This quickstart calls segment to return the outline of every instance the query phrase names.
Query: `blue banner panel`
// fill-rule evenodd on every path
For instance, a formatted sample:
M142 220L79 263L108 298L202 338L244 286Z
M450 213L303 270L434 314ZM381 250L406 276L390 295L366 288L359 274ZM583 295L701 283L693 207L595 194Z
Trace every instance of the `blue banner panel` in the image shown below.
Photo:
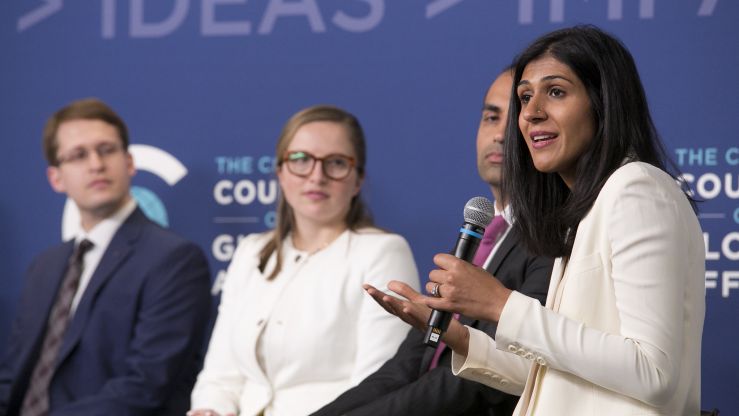
M636 58L659 132L698 198L706 248L706 288L707 310L703 342L703 407L719 407L725 415L738 413L739 331L734 320L739 312L739 141L736 137L739 84L738 2L727 0L546 0L104 0L92 2L62 0L13 0L0 2L0 136L6 149L0 155L3 196L0 205L0 260L5 267L0 294L0 347L5 347L24 272L34 255L73 232L75 209L48 187L40 143L43 123L56 109L77 98L96 96L110 104L128 123L138 173L134 179L134 195L149 216L198 243L209 253L215 290L240 237L272 227L278 189L274 175L274 146L282 124L297 110L318 103L336 104L356 114L365 127L369 150L365 195L379 224L408 238L423 278L432 269L432 255L449 250L462 219L463 204L474 195L490 196L489 188L476 175L475 140L483 95L492 80L528 42L544 32L579 23L593 23L621 38Z

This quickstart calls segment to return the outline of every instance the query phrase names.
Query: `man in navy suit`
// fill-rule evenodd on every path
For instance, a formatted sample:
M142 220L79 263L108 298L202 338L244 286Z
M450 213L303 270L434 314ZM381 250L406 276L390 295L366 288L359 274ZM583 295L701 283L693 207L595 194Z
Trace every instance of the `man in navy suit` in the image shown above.
M311 416L345 415L350 416L412 416L485 415L494 416L511 415L519 397L509 395L481 384L454 376L450 368L452 352L449 348L442 349L439 353L423 344L424 333L412 328L394 356L376 372ZM496 204L496 211L506 217L505 204L501 194L501 165L503 161L503 144L512 80L510 70L502 73L490 87L485 97L477 137L478 172L483 180L490 185ZM490 254L480 265L500 280L507 287L538 299L543 303L546 296L553 260L529 254L515 232L511 231L502 235ZM477 328L494 336L496 327L494 323L475 320L461 316L459 323ZM436 353L438 362L431 365ZM378 291L373 296L383 297Z
M189 395L199 368L210 308L210 275L206 257L198 247L147 219L129 193L131 179L135 172L132 156L128 151L128 136L125 124L115 112L98 99L87 99L74 102L55 113L48 121L44 131L43 145L48 165L47 176L53 190L65 194L75 202L80 211L80 231L74 239L46 250L34 260L27 272L17 314L13 324L6 354L0 363L0 415L183 415L189 407Z

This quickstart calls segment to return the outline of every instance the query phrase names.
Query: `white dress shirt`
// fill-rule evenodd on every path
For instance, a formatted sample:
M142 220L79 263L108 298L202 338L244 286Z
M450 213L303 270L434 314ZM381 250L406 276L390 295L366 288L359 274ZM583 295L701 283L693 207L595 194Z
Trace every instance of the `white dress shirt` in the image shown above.
M130 197L130 200L111 216L103 220L97 224L87 233L80 227L79 231L75 237L75 245L86 239L94 244L92 248L84 255L83 261L84 265L79 284L71 308L70 314L73 314L89 283L92 276L117 230L134 211L137 205L134 199Z
M495 210L495 216L502 215L504 220L507 224L507 228L497 239L487 258L481 268L487 269L492 259L502 243L510 232L513 221L510 206L507 205L502 211L498 209L497 203L494 208Z

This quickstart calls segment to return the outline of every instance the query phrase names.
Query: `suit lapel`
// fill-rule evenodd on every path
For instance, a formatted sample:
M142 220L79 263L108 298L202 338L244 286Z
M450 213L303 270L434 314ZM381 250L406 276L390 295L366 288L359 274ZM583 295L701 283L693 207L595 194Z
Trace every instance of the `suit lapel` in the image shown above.
M419 376L424 374L429 371L429 368L435 352L437 348L434 348L427 346L424 353L420 366L419 371Z
M45 311L43 315L44 319L42 326L44 329L48 321L49 315L51 308L55 301L67 269L69 258L71 257L74 246L74 241L72 240L63 244L52 254L48 258L44 258L41 276L37 277L37 284L33 287L38 288L34 298L38 300L38 308Z
M57 361L57 367L68 356L74 346L78 343L86 323L92 311L97 294L105 285L134 250L135 242L138 238L143 224L148 221L140 210L137 208L121 226L115 234L92 276L78 305L64 339Z
M41 312L34 315L36 317L29 324L29 332L32 347L28 349L23 353L27 355L36 350L36 346L40 346L47 329L50 312L56 298L66 272L67 264L74 247L73 240L59 246L42 259L43 264L38 275L32 278L32 282L25 283L34 288L34 308ZM27 358L18 357L22 362Z
M554 261L553 267L545 307L550 309L557 310L554 308L555 302L555 298L554 294L556 294L560 283L562 281L565 271L563 267L562 258L556 258Z
M515 230L511 229L508 233L502 240L498 249L494 254L486 270L495 276L498 272L505 259L510 253L513 249L518 239Z

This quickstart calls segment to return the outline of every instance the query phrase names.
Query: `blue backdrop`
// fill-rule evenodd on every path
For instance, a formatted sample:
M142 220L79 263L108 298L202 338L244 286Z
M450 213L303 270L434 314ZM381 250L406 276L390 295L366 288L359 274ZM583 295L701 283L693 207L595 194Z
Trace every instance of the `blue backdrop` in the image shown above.
M636 57L657 125L672 154L698 194L707 250L706 294L708 306L703 341L703 407L719 406L727 415L738 411L739 335L735 321L739 307L739 145L736 134L739 105L739 38L734 24L739 17L739 2L727 0L548 0L102 0L98 1L8 0L0 3L0 117L2 202L0 208L0 261L4 266L0 296L0 349L5 345L25 268L35 254L62 238L63 220L73 221L73 211L64 212L65 198L49 190L39 143L43 123L52 112L73 99L94 95L110 103L128 123L139 173L134 180L136 196L149 215L199 243L209 253L214 277L224 270L239 237L271 226L276 192L271 154L281 125L296 110L317 103L337 104L359 115L368 135L369 157L365 195L379 224L408 238L423 276L431 269L432 254L449 249L461 220L463 204L474 195L490 195L475 169L475 138L482 97L492 79L527 43L544 32L576 23L593 23L619 36Z

